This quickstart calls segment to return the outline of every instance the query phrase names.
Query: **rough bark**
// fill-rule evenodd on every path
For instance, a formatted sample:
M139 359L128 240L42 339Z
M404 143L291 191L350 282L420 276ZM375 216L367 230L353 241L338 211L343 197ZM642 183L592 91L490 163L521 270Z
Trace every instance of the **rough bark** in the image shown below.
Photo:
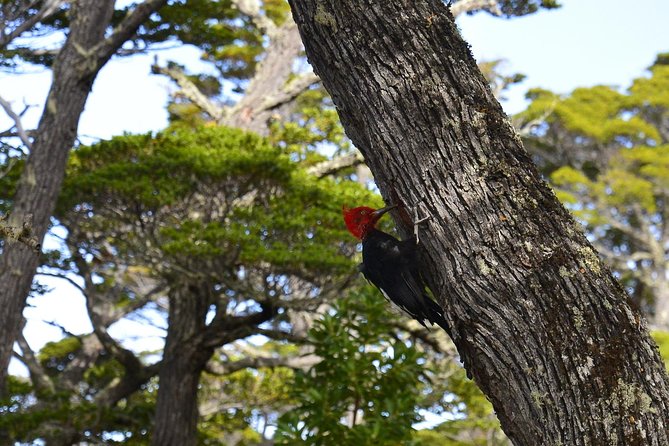
M197 391L200 378L216 348L258 332L258 325L276 316L276 309L270 305L263 305L261 311L242 316L228 316L224 305L216 304L217 298L212 284L200 283L185 283L172 285L173 292L170 296L167 337L159 374L159 386L154 424L154 430L151 444L157 446L193 446L197 444L197 428L198 416ZM207 311L216 308L216 314L210 323L206 324Z
M185 446L197 444L197 423L198 417L197 390L201 373L214 350L213 348L203 348L201 340L206 328L205 319L211 300L206 298L208 292L195 285L176 288L170 299L168 330L162 364L159 374L159 384L152 444L158 446Z
M422 266L431 289L445 310L453 340L468 371L494 405L506 435L517 445L565 444L574 445L669 445L669 379L644 322L628 305L627 296L598 257L574 221L542 179L479 71L442 0L289 0L309 58L334 101L349 137L363 154L386 201L401 206L394 216L400 229L408 232L414 208L433 217L420 228Z
M167 0L148 0L136 7L109 36L105 37L114 9L114 0L80 0L71 4L70 15L71 24L67 40L56 58L53 69L53 80L42 116L22 175L18 184L9 221L10 226L19 227L31 218L33 223L32 233L38 240L42 239L47 230L61 186L70 149L75 141L79 119L97 73L126 40L130 38L145 19ZM0 306L3 310L0 314L0 387L4 386L9 361L12 355L13 344L17 337L22 319L21 315L38 263L38 254L25 245L17 243L5 243L0 259Z

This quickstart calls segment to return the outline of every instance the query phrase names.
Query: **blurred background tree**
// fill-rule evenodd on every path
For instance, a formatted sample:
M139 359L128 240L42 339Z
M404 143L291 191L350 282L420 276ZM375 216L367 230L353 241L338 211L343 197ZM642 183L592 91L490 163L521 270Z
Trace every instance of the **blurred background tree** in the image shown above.
M10 376L7 395L0 406L0 429L17 441L53 444L104 443L141 444L261 444L507 444L489 403L465 376L453 347L440 330L427 331L389 310L386 302L357 277L358 250L341 223L341 204L380 204L368 173L338 122L335 107L306 63L296 28L284 0L174 0L145 22L120 55L143 52L160 43L195 45L213 70L195 74L176 62L153 65L153 73L169 77L177 87L169 103L170 127L157 134L123 136L74 149L50 232L61 246L42 255L40 274L62 278L85 296L92 331L83 335L63 331L63 337L34 353L22 335L16 357L28 368L29 378ZM531 105L515 119L538 163L582 221L640 305L661 329L666 290L665 200L668 134L666 57L661 56L651 70L651 77L638 79L627 93L604 87L578 90L564 97L545 91L533 91ZM7 214L28 152L19 122L0 136L0 215ZM551 1L459 1L452 4L454 15L481 12L507 19L558 6ZM132 319L154 327L166 337L165 348L138 348L110 334L110 326ZM50 67L57 52L17 41L4 46L0 64L19 71L29 63ZM480 65L498 96L523 76L503 73L498 60ZM40 32L61 32L70 26L66 4L42 17ZM434 421L429 429L413 430L425 417ZM112 23L118 24L130 7L116 10ZM658 339L666 350L669 339L658 331ZM38 1L26 18L39 14Z
M530 91L531 105L516 117L520 126L525 128L526 142L537 163L556 188L558 195L585 226L590 238L627 288L633 301L648 317L654 327L665 331L669 329L669 207L669 95L669 68L666 55L659 55L649 70L649 76L636 79L626 93L604 86L577 89L565 97L546 91Z

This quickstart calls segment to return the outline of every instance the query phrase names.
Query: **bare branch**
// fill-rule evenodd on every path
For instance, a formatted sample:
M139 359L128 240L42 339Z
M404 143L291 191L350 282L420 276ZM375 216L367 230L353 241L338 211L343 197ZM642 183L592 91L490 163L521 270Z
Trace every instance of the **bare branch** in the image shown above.
M649 224L649 217L642 209L638 203L635 203L631 206L637 221L639 222L640 230L644 235L644 237L647 241L647 247L653 257L653 261L657 267L664 268L666 261L666 255L665 250L661 243L656 238L656 232Z
M16 164L17 160L16 158L9 158L7 159L6 160L6 165L4 169L0 171L0 179L2 178L10 172ZM1 232L2 231L3 223L0 218L0 233L5 234ZM4 237L4 235L0 235L0 238Z
M303 370L308 369L322 360L319 356L311 354L285 357L280 356L272 357L267 356L253 357L247 357L236 361L224 363L210 361L205 370L210 373L216 375L226 375L247 368L269 368L284 367Z
M21 333L18 338L17 342L22 351L22 355L15 354L24 364L29 370L32 383L37 391L46 392L50 394L54 392L54 383L48 376L31 349L21 330Z
M520 137L525 138L532 136L532 131L539 126L546 122L546 119L554 112L558 102L555 98L552 103L546 110L542 115L525 123L514 123L517 132Z
M16 130L19 137L25 146L29 149L32 147L32 142L29 137L22 123L21 117L14 111L10 103L1 96L0 97L0 106L4 109L6 113L13 121L15 125Z
M85 296L86 296L86 292L84 288L71 278L64 274L52 273L41 271L36 273L36 275L43 276L54 277L66 281L76 288Z
M94 404L99 407L109 407L115 404L122 399L126 398L135 392L152 377L157 375L163 362L159 362L142 368L138 370L127 370L123 377L113 381L111 385L97 394L94 400Z
M124 367L127 373L138 373L143 367L140 361L133 352L121 346L109 333L107 329L110 322L101 315L94 306L94 300L103 300L94 294L95 287L92 278L92 274L85 260L80 255L74 254L73 259L86 285L87 293L84 292L87 311L95 334L105 349L119 361Z
M271 95L267 97L257 110L262 111L269 110L281 106L294 100L303 92L321 80L317 76L314 72L309 72L294 79L287 84L282 90L278 91L275 95Z
M226 344L235 340L244 338L256 332L258 325L270 320L277 314L279 308L267 303L261 303L262 310L258 312L243 316L231 316L227 315L222 311L215 316L204 334L206 346L213 347L217 347Z
M276 25L265 15L261 13L260 8L259 0L232 0L232 4L237 7L238 10L251 18L255 25L262 31L268 34L271 39L276 31Z
M121 46L135 34L142 23L152 14L158 10L167 3L167 0L145 0L144 2L137 5L121 22L114 30L111 35L104 40L95 50L97 56L100 60L105 61L111 57Z
M21 22L18 26L8 33L0 33L0 48L4 48L8 44L14 39L35 26L39 22L55 13L62 5L66 3L66 0L47 0L42 3L42 7L36 14Z
M302 344L307 343L307 337L297 336L291 333L279 330L267 329L257 329L255 333L259 335L266 336L267 338L279 341L285 341L294 343L298 344Z
M177 83L181 89L179 93L190 100L207 114L217 121L224 115L225 109L210 101L184 73L181 69L174 67L161 67L155 61L150 70L155 74L161 74L167 76Z
M364 159L361 154L362 153L356 151L356 152L338 157L331 160L321 162L307 169L307 172L312 175L316 176L320 178L333 174L343 169L359 165L364 163Z
M224 116L219 120L219 124L245 129L264 135L268 132L267 121L272 117L270 112L264 104L268 97L279 96L283 95L282 91L290 84L289 79L293 72L293 62L299 55L302 49L302 43L296 26L292 19L287 18L286 22L276 29L270 36L270 41L266 49L264 57L261 62L257 65L255 74L250 80L244 96L238 103L226 110Z

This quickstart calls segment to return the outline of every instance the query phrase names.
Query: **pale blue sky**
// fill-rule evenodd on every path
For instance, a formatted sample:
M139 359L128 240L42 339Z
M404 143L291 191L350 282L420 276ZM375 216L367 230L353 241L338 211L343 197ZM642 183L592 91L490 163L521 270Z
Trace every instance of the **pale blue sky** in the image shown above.
M643 74L658 52L669 51L669 0L655 0L627 1L563 0L564 8L554 11L547 11L521 18L502 20L483 14L461 18L458 22L466 39L471 43L474 54L479 60L508 59L507 72L522 72L528 76L527 80L507 94L509 101L504 104L509 113L522 110L524 93L530 87L543 87L559 92L568 92L576 87L603 84L627 87L632 79ZM166 104L169 91L174 88L164 77L150 75L150 67L153 56L138 56L125 59L114 59L103 69L95 83L80 124L80 134L97 138L105 138L125 132L143 132L163 129L167 122ZM29 321L26 333L31 346L37 350L47 341L60 339L60 330L38 321L54 319L76 334L90 330L82 297L70 286L50 281L55 291L30 301L33 306L25 311ZM26 116L26 127L35 126L47 91L50 74L41 70L35 73L17 78L0 74L0 95L15 102L16 109L24 102L38 105ZM206 68L198 59L197 50L185 48L157 53L161 62L171 59L197 70ZM142 335L147 331L137 322L114 327L113 333L117 335ZM152 348L158 347L160 332L154 329ZM0 113L0 130L9 126L6 117ZM13 372L20 370L14 363Z
M669 0L641 0L637 1L609 0L561 0L562 8L508 20L500 20L487 14L478 14L459 19L458 23L466 40L471 44L475 57L480 60L508 59L508 72L521 72L528 76L525 82L512 90L505 108L511 113L522 111L524 94L529 87L541 87L557 92L566 93L580 86L589 86L601 84L627 87L632 79L643 75L645 69L650 66L659 52L669 52Z

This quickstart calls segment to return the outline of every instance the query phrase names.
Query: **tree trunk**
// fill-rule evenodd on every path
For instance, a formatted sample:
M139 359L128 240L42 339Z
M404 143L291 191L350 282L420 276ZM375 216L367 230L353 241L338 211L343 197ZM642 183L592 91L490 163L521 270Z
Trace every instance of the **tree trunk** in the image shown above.
M170 298L168 329L162 365L159 374L159 386L152 441L153 446L193 446L197 444L197 423L198 419L197 392L200 376L215 348L202 346L202 342L206 327L205 320L210 301L207 291L202 287L194 286L177 286L174 293Z
M669 379L644 322L629 306L624 291L601 262L581 230L542 179L478 69L465 42L460 37L446 5L440 0L289 0L310 61L334 100L348 135L363 154L386 201L401 206L394 216L400 230L408 231L415 208L433 218L420 226L420 252L427 281L446 312L452 336L467 370L494 405L506 435L517 445L567 444L572 445L669 445Z
M651 323L654 329L669 330L669 282L663 278L657 278L654 286L652 287L653 291L653 296L655 300L654 305L654 312ZM658 276L662 277L667 274L665 271L659 271Z
M19 227L32 216L34 234L40 241L47 230L62 182L70 148L73 146L77 133L78 122L95 76L86 66L87 59L81 51L91 48L104 37L104 32L113 12L114 1L97 2L90 0L72 3L72 23L70 35L56 59L53 69L53 81L24 171L19 182L10 219L12 226ZM0 258L0 306L4 309L0 314L0 384L5 382L7 366L12 355L13 344L18 335L22 319L21 315L40 257L24 245L16 243L6 243Z
M111 0L79 0L70 4L69 18L71 22L68 37L54 63L52 84L38 128L25 167L18 184L10 219L10 225L18 227L32 218L34 235L39 241L44 237L59 194L70 149L74 146L79 119L97 73L119 47L134 34L141 23L154 11L164 4L167 0L148 0L134 9L109 37L104 38L112 17L115 2ZM20 329L22 311L38 264L39 256L21 243L5 243L0 258L0 325L0 393L6 381L7 368L12 355L13 345Z

